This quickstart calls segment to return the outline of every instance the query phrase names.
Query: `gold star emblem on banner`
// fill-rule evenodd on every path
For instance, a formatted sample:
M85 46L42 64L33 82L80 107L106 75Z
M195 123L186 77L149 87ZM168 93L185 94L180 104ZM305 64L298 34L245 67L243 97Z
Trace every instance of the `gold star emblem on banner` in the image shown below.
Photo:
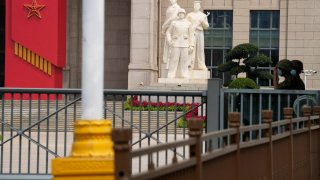
M40 12L44 7L45 9L46 5L39 5L36 0L33 0L31 4L25 4L24 6L29 12L28 11L28 15L27 17L29 18L34 15L41 19L42 17Z

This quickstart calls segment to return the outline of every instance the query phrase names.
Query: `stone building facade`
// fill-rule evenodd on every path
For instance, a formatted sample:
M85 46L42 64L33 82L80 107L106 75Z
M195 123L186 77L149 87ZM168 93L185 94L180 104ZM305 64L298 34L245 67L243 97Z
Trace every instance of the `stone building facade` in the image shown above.
M216 71L216 66L224 61L224 56L228 49L242 43L254 43L260 48L261 52L270 56L275 63L282 59L298 59L304 63L304 69L320 71L320 0L202 0L202 8L209 16L210 29L206 33L206 62L211 72L212 77L224 77ZM133 89L157 83L158 79L162 76L161 71L163 67L161 60L164 37L161 33L161 26L165 17L166 8L170 5L169 0L106 0L106 22L105 88ZM64 73L64 87L76 88L80 87L81 77L81 5L80 0L68 0L68 23L67 66ZM319 74L307 77L307 89L320 89ZM193 11L193 0L178 0L178 4L189 12Z
M128 86L128 68L130 57L130 44L131 0L106 0L105 31L105 65L104 63L105 75L104 80L105 88L122 89L126 89ZM64 77L63 84L64 88L81 88L81 56L82 52L81 47L81 42L82 10L82 4L80 0L67 0L67 64L63 76Z

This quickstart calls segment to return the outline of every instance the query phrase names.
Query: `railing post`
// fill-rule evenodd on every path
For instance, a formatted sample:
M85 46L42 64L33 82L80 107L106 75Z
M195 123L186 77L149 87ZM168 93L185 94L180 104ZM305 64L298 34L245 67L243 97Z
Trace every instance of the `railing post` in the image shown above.
M269 177L266 179L273 179L273 149L272 132L272 127L273 115L273 111L271 110L264 110L263 109L262 114L263 123L268 124L268 129L264 131L264 137L268 137L269 139L269 152L268 150L269 159L268 157L269 163Z
M314 115L319 116L319 117L316 121L315 124L318 125L320 124L320 110L320 106L314 106L313 109Z
M304 106L303 109L303 116L308 118L308 119L305 124L305 127L309 128L308 129L308 147L307 145L308 151L307 149L308 155L308 165L310 176L309 176L310 178L308 179L312 179L312 160L311 143L311 118L310 120L311 112L311 107L309 106Z
M318 116L318 117L315 122L316 125L320 125L320 106L314 106L313 109L314 115L317 116ZM320 154L320 143L318 143L318 147L316 148L318 148L316 152L318 154L316 154L319 158ZM319 141L320 138L320 134L318 131L318 135L317 137ZM320 160L318 157L318 164L320 164ZM319 129L316 130L319 131Z
M220 107L221 109L220 100L220 90L222 86L222 82L221 79L213 78L215 79L208 79L207 101L207 119L206 130L207 132L211 132L218 131L221 122L220 121ZM218 140L212 140L212 143L210 143L208 149L213 149L218 147Z
M269 125L267 130L264 131L264 137L270 137L268 138L272 137L272 125L273 111L271 110L263 110L262 113L262 117L263 123L267 124Z
M237 146L236 164L237 180L241 179L240 164L240 113L238 112L232 112L228 114L229 128L234 128L238 131L237 132L236 134L231 136L231 144L236 144Z
M235 129L239 130L240 124L240 113L236 112L232 112L228 114L229 126L231 128L237 128ZM232 135L231 138L231 144L238 144L239 142L240 137L240 133L238 130L236 135Z
M311 126L311 121L310 123L311 119L310 121L311 111L311 107L309 106L304 106L303 109L303 115L304 117L308 117L308 121L306 121L304 127L310 128Z
M129 179L131 175L132 165L132 160L130 152L131 152L131 148L130 143L132 139L132 130L123 128L124 129L113 129L112 133L112 137L114 144L115 160L115 178L116 180L120 180Z
M293 179L293 168L294 170L293 165L293 124L292 120L293 116L293 108L287 107L288 108L283 108L284 118L286 120L290 120L290 122L288 126L288 130L290 131L290 139L289 148L288 146L290 156L289 163L290 164L289 171L290 169L289 175L289 179Z
M197 162L197 163L194 176L195 177L191 179L203 180L202 173L202 162L201 158L202 148L202 143L201 138L203 126L203 121L201 120L196 119L192 119L190 120L189 121L189 134L190 138L195 138L196 140L196 144L191 146L190 147L190 157L195 157Z

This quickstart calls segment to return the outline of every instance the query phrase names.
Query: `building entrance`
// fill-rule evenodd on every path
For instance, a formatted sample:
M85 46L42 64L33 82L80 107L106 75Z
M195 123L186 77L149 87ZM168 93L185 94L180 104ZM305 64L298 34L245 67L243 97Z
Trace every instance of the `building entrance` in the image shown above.
M1 2L0 0L0 87L4 87L4 74L5 67L4 69L5 63L5 19L6 15L5 8L6 10L5 3L7 1L2 0Z

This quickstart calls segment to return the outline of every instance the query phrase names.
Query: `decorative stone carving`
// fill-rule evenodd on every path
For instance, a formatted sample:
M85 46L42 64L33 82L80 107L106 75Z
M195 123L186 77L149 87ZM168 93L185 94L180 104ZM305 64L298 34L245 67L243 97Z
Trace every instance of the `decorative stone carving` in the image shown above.
M164 24L162 26L162 33L165 35L172 22L172 21L176 20L178 16L178 12L180 8L181 7L177 4L177 0L170 0L170 1L172 5L169 7L168 8L166 12L166 18ZM166 63L166 67L168 68L168 61L170 57L170 53L171 51L168 43L166 39L165 38L163 53L163 62Z
M171 50L168 69L168 78L175 78L180 77L185 78L189 78L189 71L188 67L189 63L189 53L192 53L194 46L194 37L191 23L185 18L186 14L185 9L179 9L178 14L178 19L173 21L169 27L166 33L166 40Z
M205 70L207 71L207 68L205 64L204 45L204 29L207 29L209 26L207 15L200 11L201 7L201 1L194 1L194 11L188 14L187 17L188 21L192 22L192 27L194 32L195 46L195 48L193 52L190 57L190 64L192 69L196 69Z

